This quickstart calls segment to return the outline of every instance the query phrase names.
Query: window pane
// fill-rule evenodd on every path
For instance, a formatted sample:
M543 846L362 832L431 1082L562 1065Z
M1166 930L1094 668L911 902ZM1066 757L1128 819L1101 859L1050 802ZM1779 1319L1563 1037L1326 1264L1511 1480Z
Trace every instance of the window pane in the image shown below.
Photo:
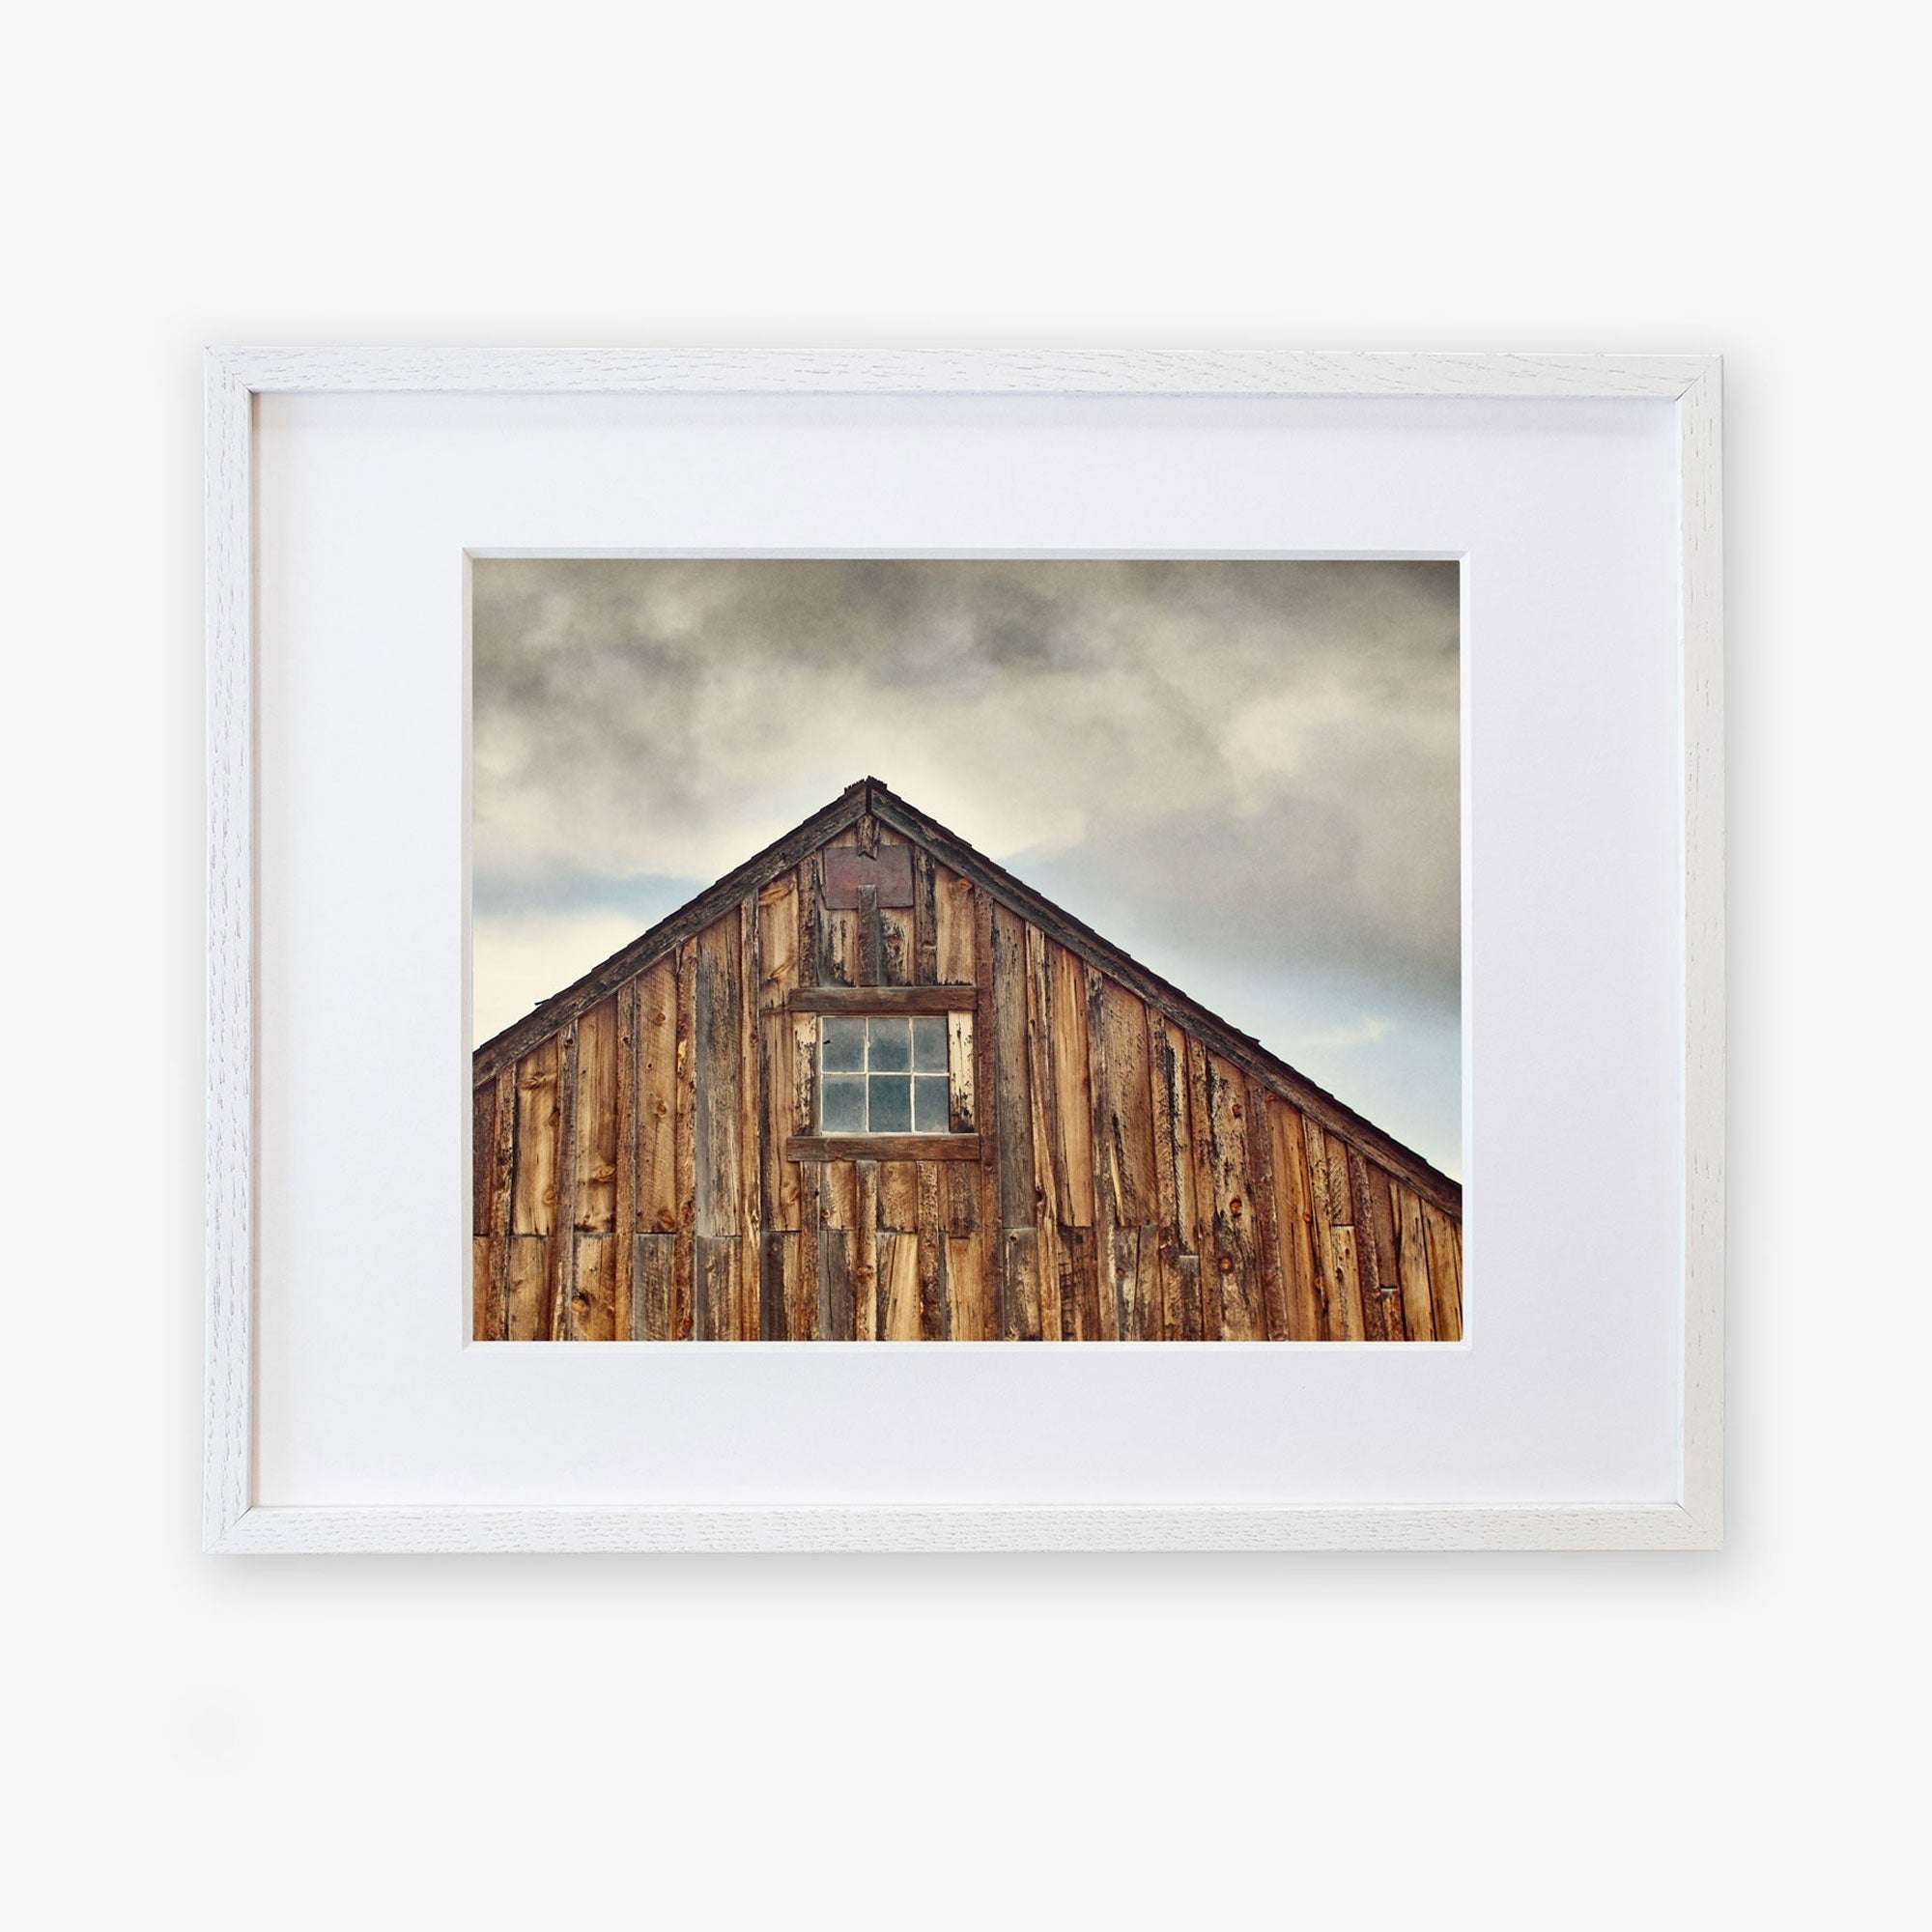
M875 1075L867 1082L869 1093L869 1131L875 1134L911 1131L910 1097L911 1080L905 1075L882 1077Z
M827 1016L821 1020L822 1065L825 1071L861 1071L864 1065L865 1022L857 1019Z
M821 1086L821 1131L828 1133L863 1133L866 1125L865 1105L866 1083L863 1077L824 1077Z
M942 1076L915 1078L914 1084L914 1129L921 1133L946 1133L949 1127L949 1080Z
M944 1072L948 1067L947 1023L941 1015L916 1017L912 1022L913 1041L913 1065L916 1071Z
M909 1033L908 1022L902 1018L873 1018L868 1023L870 1037L869 1068L872 1072L904 1071L910 1066Z

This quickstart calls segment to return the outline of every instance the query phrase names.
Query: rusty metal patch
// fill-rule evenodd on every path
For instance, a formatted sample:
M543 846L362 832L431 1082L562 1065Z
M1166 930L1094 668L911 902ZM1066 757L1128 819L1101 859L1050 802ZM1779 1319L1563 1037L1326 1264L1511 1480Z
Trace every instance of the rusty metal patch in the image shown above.
M874 887L880 907L909 907L914 903L910 845L881 845L874 858L852 846L834 846L824 849L824 898L828 909L852 909L858 907L861 887Z

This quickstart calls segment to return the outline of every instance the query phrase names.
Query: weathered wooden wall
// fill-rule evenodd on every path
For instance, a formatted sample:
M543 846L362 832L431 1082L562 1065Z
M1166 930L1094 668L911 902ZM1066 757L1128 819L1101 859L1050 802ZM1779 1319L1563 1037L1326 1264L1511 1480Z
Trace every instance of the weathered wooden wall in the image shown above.
M479 1339L1456 1340L1462 1335L1460 1205L1419 1163L1405 1167L1371 1130L1349 1136L1286 1097L1171 1010L1090 963L1050 932L913 843L914 906L845 912L824 905L822 848L810 851L480 1081L474 1094L473 1330ZM794 988L869 984L975 987L974 1009L953 1014L954 1129L980 1133L980 1160L786 1159L786 1136L814 1132L817 1015L788 1009ZM867 815L825 842L894 843L902 836Z

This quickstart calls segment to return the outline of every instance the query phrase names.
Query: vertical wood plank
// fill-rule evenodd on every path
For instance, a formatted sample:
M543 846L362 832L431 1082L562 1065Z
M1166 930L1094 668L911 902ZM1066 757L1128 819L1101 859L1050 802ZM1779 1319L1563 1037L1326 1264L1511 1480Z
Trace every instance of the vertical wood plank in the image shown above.
M878 1226L897 1232L916 1233L918 1226L920 1178L917 1164L909 1161L890 1161L881 1165L878 1201Z
M947 1235L945 1264L948 1303L948 1334L952 1340L984 1341L999 1339L995 1311L995 1299L990 1293L983 1235L976 1229L967 1233Z
M471 1340L482 1342L499 1339L495 1308L493 1284L495 1244L487 1234L473 1234L471 1239Z
M938 983L961 985L982 983L975 955L976 910L975 892L970 882L934 863L935 978Z
M575 1196L578 1030L575 1021L564 1026L557 1037L557 1128L558 1167L554 1187L555 1205L546 1260L547 1289L546 1331L551 1340L565 1339L569 1332L569 1309L574 1293L577 1263L573 1208Z
M970 1132L977 1129L977 1086L973 1013L965 1011L954 1011L947 1015L949 1070L949 1129L954 1132Z
M1396 1222L1397 1264L1403 1301L1406 1332L1410 1340L1436 1340L1427 1255L1427 1240L1421 1202L1412 1190L1399 1182L1394 1185L1394 1207Z
M879 906L880 950L879 956L879 984L883 986L910 986L913 982L913 933L914 906ZM906 845L912 842L876 819L871 822L877 827L875 851L884 851L889 845ZM917 848L906 854L906 868L914 883L913 899L918 900Z
M1003 1336L1008 1341L1041 1340L1037 1264L1037 1244L1036 1231L1030 1227L1005 1229L1002 1293Z
M857 1176L855 1159L820 1162L822 1224L828 1228L853 1229L857 1220Z
M881 1230L876 1236L880 1308L881 1339L892 1341L918 1341L921 1337L921 1296L917 1234Z
M823 1204L818 1163L787 1163L787 1180L796 1193L797 1255L787 1311L787 1330L790 1340L806 1340L817 1338L820 1272L819 1257ZM789 1084L789 1132L815 1133L817 1118L818 1018L810 1014L790 1015Z
M1376 1299L1381 1339L1393 1341L1407 1339L1397 1263L1397 1242L1386 1175L1350 1147L1350 1180L1356 1214L1358 1260L1362 1272L1365 1302L1372 1293Z
M758 989L761 978L761 939L758 926L759 895L754 892L747 895L739 907L735 1041L738 1059L737 1122L740 1177L737 1230L740 1244L737 1296L737 1332L740 1339L760 1340L760 1321L763 1217L761 1139L762 1098L759 1081Z
M471 1151L471 1228L472 1236L487 1236L490 1230L490 1210L493 1191L496 1147L497 1087L493 1079L475 1087L472 1092Z
M935 862L923 848L915 846L912 856L914 904L912 910L912 983L923 985L939 983Z
M1337 1169L1324 1129L1309 1116L1301 1117L1313 1210L1312 1236L1321 1276L1324 1339L1359 1341L1365 1334L1346 1187L1346 1156L1341 1169L1342 1190L1338 1196L1336 1181Z
M510 1254L511 1204L516 1169L517 1089L514 1066L500 1069L494 1082L496 1152L494 1157L488 1229L491 1245L488 1316L489 1331L483 1339L509 1339L510 1327L509 1258Z
M1154 1161L1155 1208L1158 1219L1155 1259L1159 1285L1162 1335L1170 1339L1200 1340L1199 1269L1184 1277L1180 1264L1182 1255L1193 1250L1193 1178L1189 1151L1184 1037L1165 1016L1151 1015L1149 1039L1151 1118Z
M677 952L674 1015L675 1086L673 1126L673 1162L676 1201L669 1340L687 1340L695 1336L696 1208L696 999L697 951L696 939L681 943Z
M966 909L971 919L971 949L968 963L976 988L974 1030L976 1113L981 1150L978 1175L979 1221L984 1236L999 1333L1006 1334L1007 1258L1000 1213L999 1155L1000 1138L994 1071L996 1039L993 907L989 895L975 890L967 896Z
M506 1339L517 1341L538 1341L548 1337L547 1281L549 1249L552 1237L547 1235L521 1235L508 1237Z
M693 1331L696 1341L729 1341L738 1339L739 1237L735 1235L710 1236L700 1233L694 1239L694 1278Z
M1231 1064L1210 1053L1208 1057L1208 1113L1215 1269L1219 1279L1222 1338L1229 1340L1265 1340L1266 1327L1257 1268L1250 1199L1244 1078Z
M1114 1272L1121 1308L1120 1332L1122 1340L1161 1340L1159 1276L1156 1256L1158 1230L1151 1226L1118 1225L1113 1230Z
M823 983L848 985L860 984L860 916L855 910L825 908L822 915L825 930L825 951ZM828 847L846 847L860 844L860 836L858 827L848 827L826 841ZM821 854L818 858L821 897L823 862Z
M980 1226L979 1207L979 1175L977 1167L961 1162L943 1163L947 1202L947 1228L950 1235L962 1236L978 1232Z
M1326 1137L1330 1201L1338 1218L1337 1236L1348 1235L1347 1246L1353 1259L1354 1292L1360 1314L1363 1340L1377 1341L1389 1339L1384 1324L1384 1308L1375 1281L1372 1237L1359 1211L1353 1177L1354 1149L1340 1136L1331 1132Z
M1268 1111L1283 1270L1287 1286L1290 1339L1317 1342L1324 1337L1322 1284L1313 1246L1313 1208L1308 1180L1307 1152L1299 1113L1284 1101L1270 1097Z
M875 987L884 981L884 934L876 886L865 885L858 890L856 973L857 984Z
M799 905L795 872L787 872L758 890L756 910L758 973L755 993L755 1008L760 1013L783 1012L788 995L800 982Z
M1347 1294L1364 1332L1349 1339L1378 1339L1370 1331L1361 1308L1359 1286L1359 1263L1356 1244L1356 1230L1352 1224L1335 1227L1331 1232L1332 1254L1341 1293Z
M585 1010L575 1022L576 1055L573 1117L573 1226L581 1233L609 1233L614 1231L618 1154L618 1019L615 994Z
M819 1021L816 1014L802 1013L790 1015L792 1037L788 1131L797 1134L815 1134L817 1130Z
M1057 1228L1053 1259L1059 1272L1060 1335L1063 1340L1085 1341L1103 1339L1099 1301L1099 1273L1095 1250L1096 1235L1093 1226L1065 1226Z
M1055 1131L1055 1091L1052 1034L1053 1016L1046 957L1047 940L1037 927L1028 923L1021 926L1025 986L1024 1043L1028 1070L1029 1124L1035 1179L1035 1206L1032 1218L1039 1225L1066 1219L1067 1179L1064 1138Z
M713 1241L735 1237L740 1231L742 1168L739 1113L740 1062L737 989L738 920L732 914L703 928L696 938L694 1023L695 1076L694 1122L695 1233Z
M789 1305L787 1325L790 1340L810 1340L819 1338L820 1252L822 1229L822 1207L818 1163L800 1163L798 1174L799 1201L798 1247L794 1296Z
M798 982L798 906L794 874L789 873L760 893L757 916L759 969L757 1006L759 1030L757 1078L760 1141L758 1160L761 1221L767 1230L797 1230L799 1223L799 1195L796 1164L785 1161L782 1151L788 1132L811 1132L810 1121L795 1127L796 1081L791 1058L795 1037L793 1017L785 1009L785 1001Z
M669 1310L669 1340L688 1341L696 1338L696 1236L690 1229L680 1229L672 1237L672 1268Z
M1224 1334L1221 1272L1215 1241L1214 1190L1208 1061L1205 1045L1190 1034L1185 1040L1190 1135L1188 1153L1192 1167L1195 1208L1196 1292L1200 1314L1201 1340L1219 1341Z
M575 1264L567 1320L567 1338L577 1342L609 1341L617 1339L615 1283L618 1237L611 1234L588 1234L580 1232L575 1235ZM627 1236L620 1244L629 1246Z
M1178 1262L1181 1333L1181 1340L1198 1341L1204 1339L1203 1302L1201 1280L1201 1256L1197 1253L1181 1253Z
M614 1235L614 1337L628 1339L634 1334L635 1245L639 1147L639 981L633 977L617 992L617 1168L612 1227Z
M1131 1310L1123 1329L1118 1253L1114 1238L1117 1220L1108 1104L1112 1077L1107 1064L1108 1040L1105 1012L1105 980L1096 968L1083 966L1083 979L1090 1116L1089 1150L1093 1187L1093 1208L1099 1340L1132 1339Z
M679 1183L676 1137L679 1076L678 973L676 957L667 957L645 971L637 980L639 1054L637 1227L642 1233L673 1233L679 1227Z
M931 1342L950 1339L945 1268L946 1247L942 1218L939 1163L927 1161L916 1165L917 1201L916 1205L921 1338Z
M853 1268L855 1231L849 1226L840 1227L821 1226L819 1237L819 1332L822 1339L849 1341L855 1339L855 1321Z
M1035 1184L1026 1038L1026 993L1023 922L1003 907L994 907L992 923L992 988L995 1047L992 1079L1000 1225L1006 1229L1034 1226Z
M878 983L890 986L902 986L914 983L912 976L915 971L913 915L912 908L882 907L879 912L880 944Z
M1422 1203L1435 1330L1436 1340L1451 1342L1463 1340L1463 1293L1462 1230L1460 1224L1433 1203Z
M793 969L796 950L796 894L789 877L757 890L740 916L751 938L744 1002L750 1065L746 1067L746 1195L754 1197L753 1224L757 1230L757 1299L752 1331L759 1341L784 1341L788 1324L784 1295L784 1242L772 1236L784 1223L784 1133L792 1109L790 1087L790 1014L775 1007ZM773 1052L782 1062L782 1075L773 1073Z
M878 1273L878 1236L880 1225L880 1164L872 1160L856 1161L856 1186L854 1269L855 1334L858 1340L878 1340L882 1335Z
M516 1159L511 1225L512 1234L548 1236L554 1229L557 1200L558 1109L557 1069L558 1040L554 1036L532 1048L517 1065Z
M672 1338L671 1290L673 1277L675 1235L668 1233L638 1234L632 1240L634 1255L631 1338L638 1340L663 1341Z
M1112 1261L1121 1339L1159 1339L1161 1323L1156 1237L1143 1244L1139 1231L1157 1226L1158 1205L1153 1153L1148 1012L1139 997L1099 974L1090 975L1089 1053L1092 1084L1098 1098L1092 1115L1102 1151L1096 1178L1104 1184L1106 1199L1096 1201L1095 1219L1114 1230ZM1095 1012L1105 1046L1095 1054ZM1091 989L1096 980L1100 990L1096 1009Z
M1022 923L1022 937L1025 982L1025 1045L1027 1057L1028 1121L1032 1149L1040 1332L1044 1339L1060 1339L1063 1325L1060 1299L1061 1277L1057 1258L1057 1229L1067 1213L1068 1179L1065 1137L1056 1119L1056 1086L1054 1069L1053 1012L1045 935L1031 923Z
M1106 1038L1105 1066L1105 1116L1107 1126L1107 1167L1115 1221L1121 1225L1144 1226L1155 1223L1158 1212L1154 1170L1149 1057L1149 1014L1143 1002L1130 991L1102 976L1102 1009Z
M1092 1135L1093 1103L1088 1031L1086 968L1084 962L1058 942L1048 943L1046 959L1054 1094L1052 1114L1056 1143L1056 1175L1063 1183L1059 1217L1069 1227L1092 1227L1094 1221L1094 1173Z
M821 852L813 851L796 868L798 899L798 976L801 986L819 986L829 982L829 948L823 880L823 860Z
M858 916L855 911L833 909L827 912L827 983L849 986L859 984L861 968L858 953Z
M795 1230L766 1229L759 1240L758 1332L760 1340L797 1340L791 1333L791 1311L795 1291L793 1280L796 1268L798 1237Z
M1245 1134L1249 1164L1248 1179L1253 1219L1252 1231L1262 1299L1263 1331L1269 1339L1284 1340L1291 1336L1292 1325L1280 1236L1277 1185L1273 1168L1273 1146L1268 1124L1267 1092L1257 1079L1250 1078L1246 1084Z

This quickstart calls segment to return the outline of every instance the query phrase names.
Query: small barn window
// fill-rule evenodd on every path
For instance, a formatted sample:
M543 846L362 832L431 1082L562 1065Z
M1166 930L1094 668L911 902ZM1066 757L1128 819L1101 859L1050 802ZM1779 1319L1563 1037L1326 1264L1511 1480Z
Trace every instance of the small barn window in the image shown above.
M943 1134L949 1131L948 1029L943 1014L905 1016L825 1016L820 1025L820 1132L827 1135Z

